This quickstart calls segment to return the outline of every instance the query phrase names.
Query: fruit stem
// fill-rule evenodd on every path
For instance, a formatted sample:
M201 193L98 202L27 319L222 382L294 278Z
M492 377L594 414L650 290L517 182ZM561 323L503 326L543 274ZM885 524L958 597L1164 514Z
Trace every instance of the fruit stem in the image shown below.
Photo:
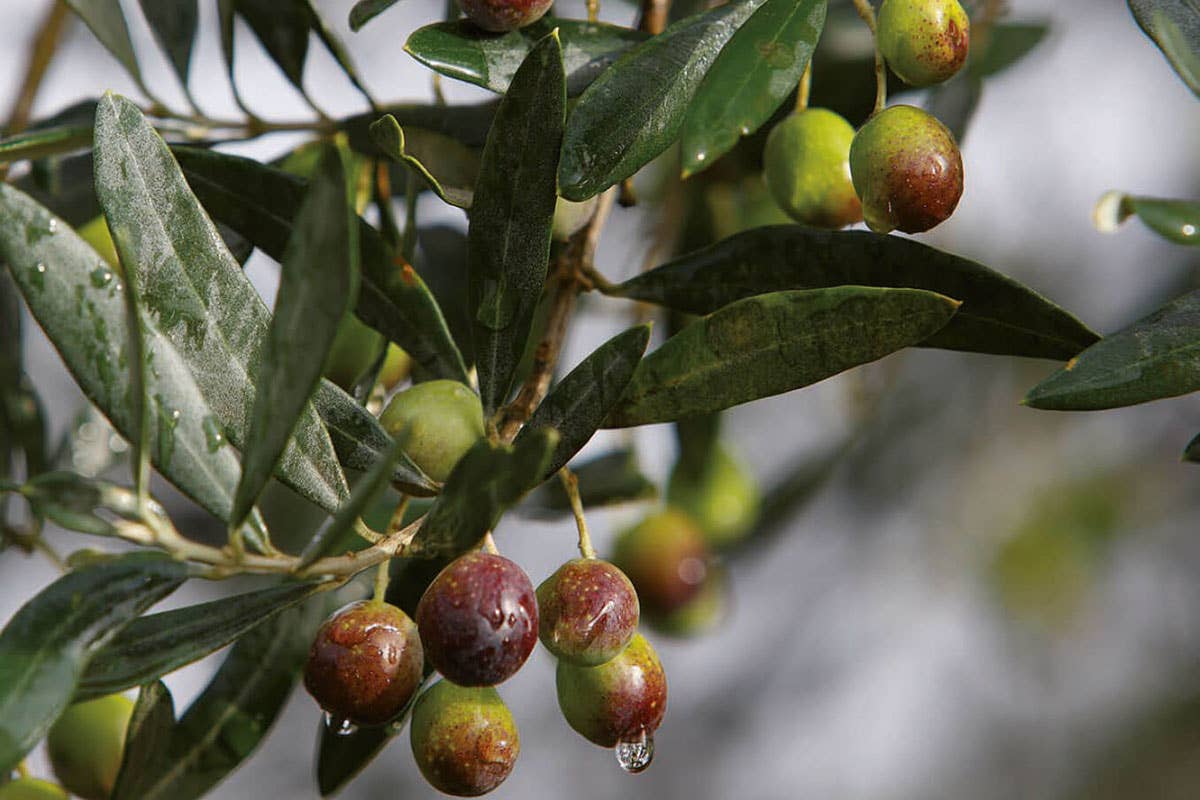
M874 58L877 89L876 100L873 113L878 113L886 107L887 91L887 78L886 67L883 56L878 46L878 39L876 33L876 17L874 8L870 0L853 0L856 11L868 27L876 41Z
M652 35L657 35L665 29L668 20L670 8L670 0L642 0L641 7L641 16L639 22L639 29Z
M586 4L587 8L588 21L593 24L599 22L599 0L587 0Z
M481 543L482 549L486 552L498 556L499 552L492 534L489 530L484 536Z
M19 778L26 779L30 776L29 770L25 760L22 760L17 763L16 770Z
M386 594L390 579L390 560L380 561L377 569L374 587L373 602L380 605L384 603Z
M811 88L812 68L811 58L801 77L798 89L795 111L801 112L807 109L809 104Z
M565 466L558 473L568 497L576 523L578 531L578 548L583 558L594 559L596 554L591 541L578 488L578 477Z

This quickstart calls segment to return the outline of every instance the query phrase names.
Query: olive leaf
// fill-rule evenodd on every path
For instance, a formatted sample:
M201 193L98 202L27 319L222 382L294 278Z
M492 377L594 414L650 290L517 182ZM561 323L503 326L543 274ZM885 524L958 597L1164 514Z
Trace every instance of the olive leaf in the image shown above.
M561 46L555 33L544 38L525 58L497 111L484 150L470 215L468 232L469 296L477 370L485 415L491 415L507 398L531 328L534 310L541 297L547 271L552 223L557 196L556 183L566 98Z
M404 349L430 376L470 383L462 357L449 333L442 312L427 287L411 267L403 263L376 230L360 219L358 233L360 249L361 283L355 314ZM307 184L302 180L249 159L190 148L175 148L175 153L192 189L212 214L275 259L281 259Z
M331 145L323 153L295 220L292 235L284 252L274 310L262 347L251 412L243 450L243 472L235 496L231 523L236 527L253 506L269 480L302 414L311 409L308 400L317 386L339 326L356 295L359 278L357 222L349 194L349 186L342 153Z
M141 796L143 779L161 769L175 721L174 703L170 692L160 680L141 687L126 732L120 768L109 800L135 800Z
M122 10L119 0L65 0L67 5L78 15L101 43L121 64L134 80L143 93L147 94L134 50L125 16Z
M572 458L591 438L625 391L649 342L650 325L641 325L617 335L600 346L565 377L545 398L516 438L518 444L536 431L549 428L558 431L559 441L546 471L546 478L556 472Z
M625 427L669 421L712 412L815 383L852 367L869 362L920 342L947 324L959 306L957 301L929 291L842 286L836 288L777 292L743 299L689 325L640 362L626 391L606 422L606 427Z
M424 555L459 553L475 543L494 527L505 510L516 503L543 480L559 438L553 429L541 428L512 446L495 445L484 439L471 448L460 460L446 481L445 488L428 513L413 542L416 551Z
M420 159L406 150L406 136L395 117L389 113L370 126L370 134L380 151L389 158L406 166L422 178L429 187L446 203L465 209L470 208L472 202L473 185L458 187L454 186L444 187Z
M1188 445L1183 456L1184 460L1194 463L1200 463L1200 435L1196 435Z
M558 188L564 198L576 201L584 200L629 177L660 154L678 138L694 96L710 67L738 28L763 4L764 0L741 0L677 21L660 34L628 50L583 93L566 123Z
M349 23L351 30L356 32L362 28L365 24L397 2L397 0L360 0L351 9L349 17Z
M249 757L270 730L293 689L319 623L345 598L330 592L288 609L239 638L210 682L173 727L158 769L139 777L137 800L194 800L204 795Z
M322 380L313 398L314 406L329 432L339 460L345 468L361 471L368 471L389 452L393 441L375 417L341 389L327 380ZM429 496L437 493L439 486L422 472L402 451L394 463L391 480L406 493L417 496Z
M963 304L951 321L920 344L939 348L1065 360L1097 341L1099 337L1068 312L1018 282L977 263L904 238L861 231L824 231L798 226L768 226L744 231L712 246L683 256L617 286L616 295L664 305L691 314L707 314L743 297L787 289L810 289L852 285L922 289L955 298Z
M126 269L137 271L143 304L192 370L202 397L212 406L221 432L236 446L244 446L254 394L251 376L258 372L263 342L267 336L270 314L258 293L221 241L215 227L187 185L169 149L132 102L110 93L98 108L96 146L97 191ZM349 492L328 436L313 408L307 405L275 473L284 482L324 509L334 511Z
M42 737L70 701L83 671L94 654L135 617L179 587L190 574L190 568L159 553L140 552L102 561L64 575L23 605L0 632L0 774L9 774Z
M824 26L827 0L766 0L734 34L708 69L693 98L684 123L681 138L683 177L704 170L736 145L740 137L752 134L774 113L792 92L811 59Z
M1121 407L1200 391L1200 291L1193 291L1167 304L1141 320L1100 340L1029 391L1023 402L1031 407L1050 410L1094 410Z
M1104 195L1097 205L1093 215L1096 228L1107 233L1115 232L1118 227L1131 216L1136 216L1148 227L1161 236L1177 244L1192 246L1200 245L1200 201L1173 200L1136 196L1114 191Z
M74 231L27 196L5 183L0 186L0 256L6 261L31 310L83 392L126 438L134 437L138 424L127 401L130 389L123 281ZM219 518L227 522L240 472L236 456L225 446L216 413L205 400L185 360L144 312L141 329L151 370L147 370L147 395L154 400L150 434L152 462L165 477Z
M155 38L166 53L171 65L183 86L187 87L191 58L199 22L199 6L197 0L139 0L139 4Z
M1200 13L1197 9L1194 0L1128 0L1128 4L1139 26L1158 46L1177 73L1196 96L1200 96Z
M93 656L79 682L74 698L76 702L118 692L153 681L226 646L277 615L312 596L318 589L317 583L287 583L208 602L141 617L131 622Z
M469 21L458 20L427 25L412 33L405 45L405 50L417 60L445 76L464 81L501 94L506 92L521 61L540 40L556 29L562 44L568 96L578 96L623 52L648 38L644 32L611 24L545 16L530 25L499 35L484 31Z

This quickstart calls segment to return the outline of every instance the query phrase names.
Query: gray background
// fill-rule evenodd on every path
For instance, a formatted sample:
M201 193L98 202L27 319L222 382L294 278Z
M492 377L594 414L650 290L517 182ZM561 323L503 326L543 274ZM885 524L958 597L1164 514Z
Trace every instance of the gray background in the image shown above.
M836 444L855 423L856 397L873 394L881 410L865 447L835 471L825 491L773 544L732 565L734 599L719 634L684 643L656 639L670 678L670 706L653 768L635 779L570 731L555 707L552 660L540 650L502 690L523 733L521 761L494 797L815 798L1064 798L1091 775L1140 714L1197 689L1200 468L1178 465L1178 451L1200 427L1200 402L1195 397L1093 415L1055 415L1017 407L1023 391L1053 369L1049 363L916 350L809 389L732 412L727 429L756 473L767 481L795 456ZM1160 196L1195 196L1200 118L1195 101L1117 0L1013 1L1014 17L1048 17L1055 23L1051 40L1018 67L990 82L964 149L967 189L956 216L924 240L991 265L1047 293L1102 332L1127 324L1196 276L1195 259L1132 222L1115 237L1097 234L1088 219L1094 201L1110 187ZM1117 534L1088 565L1081 597L1066 621L1016 613L995 590L993 560L1036 504L1052 504L1059 489L1098 474L1114 474L1133 488ZM440 14L440 4L408 0L356 35L344 27L350 0L318 4L348 41L373 93L387 101L430 98L428 73L400 50L409 31ZM298 690L268 742L213 797L316 797L310 766L319 711ZM47 79L36 110L43 114L109 88L133 94L132 84L82 26L76 25ZM510 516L497 532L500 545L539 581L573 551L573 528ZM248 36L241 36L238 77L252 105L266 118L292 118L306 113L297 96ZM417 774L402 736L344 793L353 798L434 797ZM47 3L4 0L0 48L0 107L8 103L24 64L27 41ZM31 370L61 432L81 401L51 347L31 324L28 345ZM201 42L193 64L193 91L212 114L234 114L216 39L215 12L205 3ZM55 575L47 561L7 552L0 560L0 620ZM640 262L647 233L639 213L615 216L604 236L600 266L614 276ZM308 77L310 91L332 114L360 110L355 96L321 48L313 46ZM588 306L566 356L573 361L624 320L605 300ZM138 13L130 14L144 69L155 88L173 101L180 96ZM647 469L662 477L673 455L669 431L661 426L637 432ZM219 662L213 657L167 678L179 708L194 697ZM591 515L601 543L643 511L624 509ZM274 285L273 264L256 255L250 272L269 299ZM177 592L171 606L203 600L215 587L199 584ZM279 136L244 150L272 156L297 140ZM63 550L102 543L55 531L51 539ZM603 17L628 23L632 7L606 0ZM421 214L461 222L462 216L428 201ZM452 100L481 98L483 93L446 82ZM597 448L618 439L602 433Z

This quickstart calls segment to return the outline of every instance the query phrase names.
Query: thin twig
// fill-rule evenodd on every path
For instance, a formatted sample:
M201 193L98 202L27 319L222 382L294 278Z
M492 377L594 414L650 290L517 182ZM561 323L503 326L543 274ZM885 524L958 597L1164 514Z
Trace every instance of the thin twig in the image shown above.
M566 335L568 322L580 290L590 284L588 274L594 271L594 260L600 234L615 198L615 189L610 189L598 200L595 212L585 228L574 236L556 263L554 271L550 278L552 298L550 311L545 331L535 351L530 373L513 401L498 414L497 428L502 441L512 441L521 427L531 416L548 392Z

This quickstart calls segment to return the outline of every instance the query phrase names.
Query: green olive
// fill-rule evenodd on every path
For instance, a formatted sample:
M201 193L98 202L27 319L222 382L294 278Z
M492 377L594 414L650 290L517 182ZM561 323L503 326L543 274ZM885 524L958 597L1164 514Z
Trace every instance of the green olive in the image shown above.
M67 790L85 800L106 800L112 791L121 765L126 731L135 704L123 695L115 694L71 705L52 726L47 737L47 748L55 775Z
M115 269L120 270L119 259L112 236L107 224L105 217L101 215L94 218L78 228L77 232L107 263Z
M413 710L410 728L410 740L413 756L422 774L430 784L440 791L455 796L477 796L491 791L506 779L513 769L520 750L519 735L511 713L493 687L461 687L442 679L419 696Z
M478 396L466 386L453 380L435 380L417 384L395 396L381 416L381 422L393 436L403 429L407 431L408 439L405 451L417 466L435 481L444 482L462 456L485 434L481 402Z
M877 25L878 46L891 69L909 85L922 87L944 82L958 72L966 61L969 47L969 18L958 0L884 0L878 14Z
M348 313L343 317L326 361L324 372L325 377L349 392L377 360L386 341L383 336L357 319L352 313Z
M851 181L849 155L854 129L843 117L827 109L811 108L791 115L771 129L764 150L764 177L771 194L782 209L795 220L806 225L836 229L862 220L862 208Z

